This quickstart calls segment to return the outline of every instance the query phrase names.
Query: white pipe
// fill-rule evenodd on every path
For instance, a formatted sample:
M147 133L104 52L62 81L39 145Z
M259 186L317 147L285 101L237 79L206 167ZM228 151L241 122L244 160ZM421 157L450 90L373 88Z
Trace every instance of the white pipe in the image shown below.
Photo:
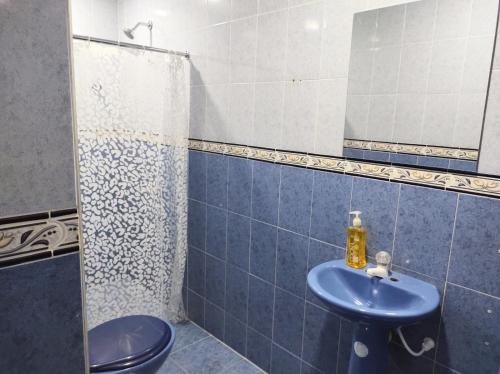
M413 351L408 345L402 333L401 328L402 327L397 327L396 330L404 346L409 353L414 356L417 357L421 356L423 353L432 349L436 346L434 340L428 337L425 337L422 343L422 349L418 352Z

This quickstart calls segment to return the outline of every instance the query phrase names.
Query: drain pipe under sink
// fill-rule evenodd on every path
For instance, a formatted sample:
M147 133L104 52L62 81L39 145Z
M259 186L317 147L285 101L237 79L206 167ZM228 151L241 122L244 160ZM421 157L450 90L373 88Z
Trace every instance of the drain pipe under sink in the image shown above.
M417 357L421 356L424 353L431 350L435 347L435 343L433 339L429 337L425 337L422 343L422 349L418 352L413 351L408 345L404 337L400 325L400 327L395 328L404 346L409 353L414 356Z

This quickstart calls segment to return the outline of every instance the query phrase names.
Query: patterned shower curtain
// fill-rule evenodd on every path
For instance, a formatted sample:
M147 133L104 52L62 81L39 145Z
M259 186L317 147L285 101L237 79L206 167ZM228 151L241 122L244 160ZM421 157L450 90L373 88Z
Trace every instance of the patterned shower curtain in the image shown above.
M80 163L81 212L83 228L87 320L89 329L110 319L133 314L149 314L175 322L184 318L182 299L182 286L187 246L187 202L188 70L185 58L161 53L74 40L74 67Z

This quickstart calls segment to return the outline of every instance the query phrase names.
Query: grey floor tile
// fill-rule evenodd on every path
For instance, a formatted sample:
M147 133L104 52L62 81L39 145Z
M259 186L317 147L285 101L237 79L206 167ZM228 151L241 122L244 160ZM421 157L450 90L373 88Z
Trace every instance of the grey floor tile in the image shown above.
M183 323L179 323L175 325L176 333L176 340L172 352L175 352L189 345L199 341L209 336L207 332L191 322L187 322Z
M184 374L185 372L171 359L167 358L167 359L157 373L158 374Z
M229 373L234 374L256 374L265 373L265 372L259 369L259 368L252 364L248 361L244 359L239 359L236 364L235 364L223 372L229 374Z
M216 339L210 336L209 338L200 341L185 348L172 353L170 357L173 361L185 371L191 374L219 374L234 365L236 361L241 359L239 355L225 346Z

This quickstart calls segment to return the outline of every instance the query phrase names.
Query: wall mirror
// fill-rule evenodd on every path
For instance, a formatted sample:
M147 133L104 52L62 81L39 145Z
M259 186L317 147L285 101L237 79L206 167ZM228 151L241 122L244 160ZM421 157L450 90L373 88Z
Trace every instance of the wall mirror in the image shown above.
M421 0L412 2L358 13L354 14L348 85L347 109L345 127L344 156L350 158L462 172L493 174L487 170L481 170L481 162L487 163L488 157L497 157L481 147L484 121L494 50L498 13L498 0ZM500 147L500 133L498 133L497 146Z

